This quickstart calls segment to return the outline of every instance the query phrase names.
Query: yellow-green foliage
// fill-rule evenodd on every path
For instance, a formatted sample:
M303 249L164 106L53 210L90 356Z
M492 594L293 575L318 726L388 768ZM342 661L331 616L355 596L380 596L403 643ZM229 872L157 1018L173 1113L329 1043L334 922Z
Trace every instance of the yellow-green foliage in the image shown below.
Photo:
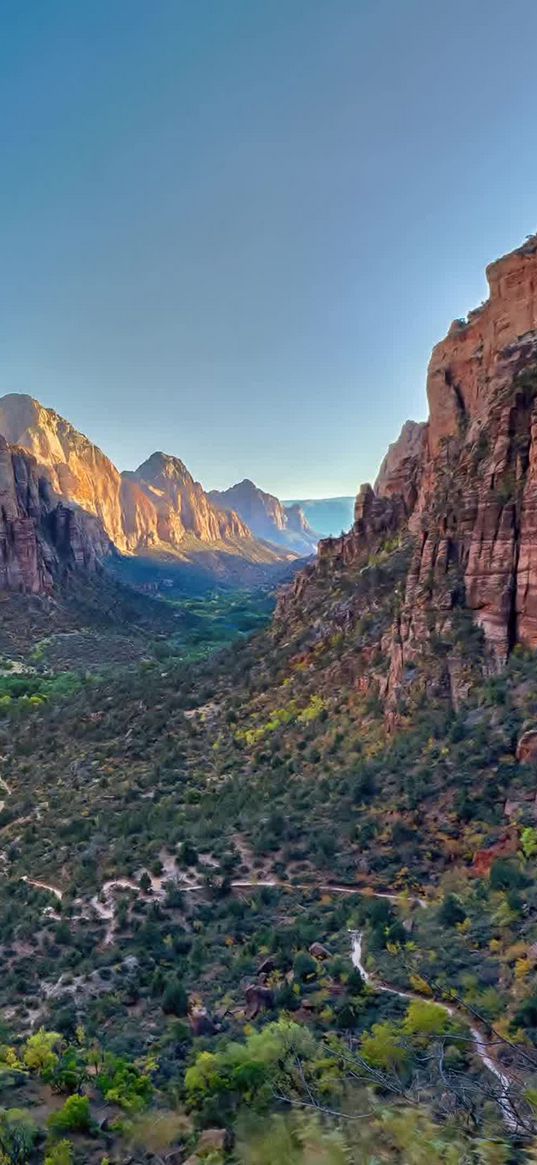
M59 1058L54 1050L61 1041L61 1037L58 1033L45 1031L42 1027L38 1032L28 1038L23 1053L23 1063L27 1068L40 1074L51 1071L56 1067Z
M537 856L537 831L534 827L528 826L522 830L521 839L521 846L524 856L527 860L531 860Z
M49 1147L46 1152L44 1161L44 1165L72 1165L73 1159L73 1149L70 1141L66 1139L62 1139Z
M364 1059L374 1068L389 1071L401 1066L408 1060L408 1053L402 1045L400 1032L395 1025L389 1022L374 1024L369 1032L362 1037L361 1048Z
M233 1042L216 1052L203 1051L198 1054L194 1063L185 1073L185 1084L187 1097L190 1103L201 1103L209 1096L214 1096L227 1092L250 1099L268 1086L269 1079L288 1062L294 1066L298 1056L312 1056L315 1046L313 1038L301 1025L283 1019L266 1026L262 1031L251 1034L244 1043Z
M318 718L326 705L324 699L315 693L310 699L308 705L296 716L299 723L308 723Z
M24 1068L20 1060L14 1047L7 1045L2 1045L0 1048L0 1075L7 1071L24 1071Z
M248 746L255 745L270 733L274 732L288 724L295 722L305 724L309 723L317 719L326 707L326 701L320 696L314 693L304 708L300 710L297 705L297 701L293 699L286 707L275 709L267 723L261 726L238 730L234 738L239 742L243 742Z
M449 1015L445 1008L438 1004L424 1001L416 1000L410 1003L403 1025L404 1031L411 1035L421 1035L436 1036L444 1034L449 1026Z

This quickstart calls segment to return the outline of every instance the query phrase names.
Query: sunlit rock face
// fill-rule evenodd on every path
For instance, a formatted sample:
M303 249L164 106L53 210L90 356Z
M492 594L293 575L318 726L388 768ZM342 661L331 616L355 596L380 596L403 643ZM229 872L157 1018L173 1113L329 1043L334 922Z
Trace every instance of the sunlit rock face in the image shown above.
M35 458L19 447L10 447L4 438L0 436L0 589L37 594L48 593L63 570L73 568L94 571L102 559L112 548L99 522L80 508L67 506L54 492L47 477L43 475Z
M446 681L456 704L467 688L467 674L453 632L460 617L469 615L483 636L485 666L491 670L501 667L516 644L537 648L537 238L532 238L522 247L487 268L490 298L466 320L455 321L444 340L433 349L426 382L430 416L424 425L408 421L384 459L374 488L363 485L356 500L354 525L347 535L320 543L318 566L297 579L280 604L279 619L292 617L293 605L304 601L304 587L315 586L315 574L364 565L387 546L406 539L412 548L395 624L381 646L389 661L381 691L388 703L395 700L414 663L436 642Z
M200 484L195 481L183 463L177 458L157 451L133 473L124 475L125 485L133 484L153 508L154 517L153 526L158 542L179 545L188 532L202 541L207 542L252 536L249 529L236 513L221 509L213 503Z
M66 501L75 503L98 518L111 541L122 551L127 548L122 518L121 501L121 475L107 456L54 410L46 408L30 396L19 394L8 394L0 399L0 432L10 444L21 446L32 453L39 465L44 469L54 491Z
M33 455L46 476L53 490L69 504L74 503L99 520L107 536L117 549L127 553L149 548L178 548L189 534L201 542L224 542L239 539L251 540L251 533L243 520L234 513L224 511L212 501L179 459L156 452L134 472L121 474L109 458L66 420L31 397L20 394L9 394L0 399L0 430L9 444L23 447Z

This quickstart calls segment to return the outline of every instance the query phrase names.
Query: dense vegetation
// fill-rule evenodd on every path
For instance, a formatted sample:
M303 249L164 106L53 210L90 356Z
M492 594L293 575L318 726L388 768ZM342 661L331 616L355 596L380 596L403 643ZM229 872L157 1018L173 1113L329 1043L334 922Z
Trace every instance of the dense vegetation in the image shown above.
M320 579L301 617L281 617L273 630L249 637L266 620L271 600L231 594L173 604L154 601L150 622L137 624L139 657L81 669L49 652L51 636L35 635L22 674L5 667L0 692L1 809L0 814L0 1007L5 1029L0 1035L0 1161L183 1161L257 1163L488 1162L492 1165L531 1160L537 1053L537 824L534 819L535 765L516 758L522 730L537 722L537 661L516 651L502 676L475 683L460 710L426 692L441 644L423 653L423 680L409 689L396 732L389 730L375 677L386 667L379 644L396 608L409 547L390 545L363 570ZM508 1074L519 1119L515 1130L506 1118L497 1077L486 1067L469 1028L476 1025L492 1059ZM481 642L461 616L455 644L477 676ZM350 931L361 933L369 985L352 961ZM410 993L411 999L378 989L382 982Z

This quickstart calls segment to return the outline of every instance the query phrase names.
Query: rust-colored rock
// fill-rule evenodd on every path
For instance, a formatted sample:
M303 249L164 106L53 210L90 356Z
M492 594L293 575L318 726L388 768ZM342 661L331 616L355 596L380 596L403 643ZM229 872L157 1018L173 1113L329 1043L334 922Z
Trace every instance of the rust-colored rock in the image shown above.
M99 522L75 506L66 506L54 493L47 478L42 474L34 458L24 450L10 447L0 435L0 589L37 594L48 593L61 573L67 569L78 568L94 571L111 546Z
M391 444L380 468L375 484L375 493L380 497L394 497L403 499L406 514L410 515L414 509L416 502L421 479L428 428L427 423L420 423L409 420L405 422L397 440Z
M74 503L100 520L111 541L121 550L127 549L122 525L120 501L121 475L105 454L67 421L53 410L43 406L36 400L26 394L8 394L0 399L0 431L10 444L21 446L32 454L41 468L45 470L54 492L70 504Z
M331 957L330 952L324 945L317 941L310 944L309 951L310 955L319 961L323 961Z
M480 877L488 877L495 861L501 858L510 857L515 855L517 851L517 835L514 833L503 838L493 845L486 849L478 851L474 856L472 867L473 872Z
M464 321L456 321L432 353L427 380L429 419L425 425L407 423L383 462L375 487L362 486L356 501L354 526L347 535L320 543L318 563L296 579L278 606L280 625L308 605L307 593L323 579L351 568L359 572L398 544L409 548L409 564L402 579L394 624L378 644L386 662L375 682L392 722L400 699L414 683L425 685L425 694L445 695L457 708L480 673L499 670L516 644L537 649L537 235L516 251L492 264L487 272L491 294L487 302ZM371 684L371 669L357 668L361 688ZM428 657L426 673L418 666Z

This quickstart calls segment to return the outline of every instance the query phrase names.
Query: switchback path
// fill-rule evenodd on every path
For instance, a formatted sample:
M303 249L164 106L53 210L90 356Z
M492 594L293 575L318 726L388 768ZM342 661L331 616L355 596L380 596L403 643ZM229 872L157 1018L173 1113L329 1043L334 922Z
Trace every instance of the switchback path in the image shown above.
M427 908L428 901L422 896L382 891L370 886L332 883L292 883L276 878L257 880L239 879L230 881L230 888L234 890L272 888L283 889L293 892L314 892L325 894L360 895ZM450 1015L459 1018L470 1030L476 1053L485 1067L496 1079L501 1087L498 1103L506 1126L512 1131L519 1128L519 1119L508 1094L516 1081L491 1058L485 1031L468 1022L462 1010L440 1000L434 1000ZM108 946L113 940L116 921L115 891L125 889L140 893L141 889L139 883L129 878L117 878L105 882L100 892L90 899L90 905L101 920L107 923L104 943ZM405 991L375 977L365 968L363 960L363 937L361 932L354 932L352 936L351 959L363 980L376 990L394 994L406 999L422 1001L425 997L410 991ZM165 857L162 876L150 875L152 895L158 899L165 896L166 879L174 878L181 892L202 892L207 888L203 883L181 882L177 880L174 859ZM63 889L24 874L20 879L33 887L49 892L61 903L64 895ZM9 797L11 790L6 781L0 777L0 784ZM23 818L9 824L25 823L27 819ZM5 806L5 799L0 801L0 813Z
M441 1007L452 1017L457 1019L469 1028L475 1051L484 1066L499 1082L501 1089L496 1099L506 1126L511 1132L520 1131L520 1118L510 1096L512 1088L519 1083L513 1076L502 1069L490 1053L485 1028L470 1022L463 1009L434 997L430 1001ZM353 964L364 982L375 990L392 994L413 1001L427 1001L425 996L413 991L407 991L379 979L366 969L363 959L363 936L361 932L351 932L352 941L351 956Z

